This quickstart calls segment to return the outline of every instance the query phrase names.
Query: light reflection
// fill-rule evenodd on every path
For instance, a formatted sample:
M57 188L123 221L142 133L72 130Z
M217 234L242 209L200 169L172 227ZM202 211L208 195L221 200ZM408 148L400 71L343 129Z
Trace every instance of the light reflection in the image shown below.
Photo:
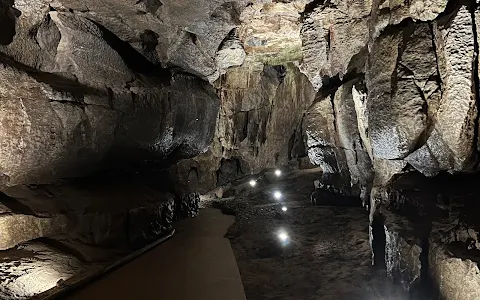
M288 210L286 206L283 206L282 209L283 212L286 212Z
M275 199L280 200L282 197L282 193L279 191L275 191L273 195Z
M286 232L282 230L283 231L280 231L277 235L279 239L282 243L286 243L289 239L289 235Z
M255 187L257 183L255 180L252 180L249 182L250 186Z
M275 169L275 174L278 178L279 177L282 175L282 171L278 169L276 171Z

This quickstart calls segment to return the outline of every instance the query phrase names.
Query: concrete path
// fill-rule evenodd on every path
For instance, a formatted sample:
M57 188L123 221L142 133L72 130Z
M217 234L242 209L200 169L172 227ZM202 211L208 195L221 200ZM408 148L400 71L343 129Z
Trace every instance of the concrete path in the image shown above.
M176 225L176 233L173 238L142 256L107 275L68 298L73 300L112 299L151 299L174 300L246 300L241 278L229 240L224 237L228 228L234 223L234 217L221 214L220 210L210 209L204 209L197 218L184 220Z

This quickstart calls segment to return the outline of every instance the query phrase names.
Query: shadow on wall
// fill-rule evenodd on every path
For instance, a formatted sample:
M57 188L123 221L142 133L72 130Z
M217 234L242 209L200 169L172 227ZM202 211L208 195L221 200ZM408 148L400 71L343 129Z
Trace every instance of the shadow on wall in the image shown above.
M217 184L220 186L235 180L242 178L248 174L250 170L246 162L242 158L238 157L233 157L230 159L222 159L220 168L217 172Z
M13 7L14 3L14 0L0 0L0 45L7 45L11 43L16 33L15 26L16 28L16 20L21 14L21 12Z

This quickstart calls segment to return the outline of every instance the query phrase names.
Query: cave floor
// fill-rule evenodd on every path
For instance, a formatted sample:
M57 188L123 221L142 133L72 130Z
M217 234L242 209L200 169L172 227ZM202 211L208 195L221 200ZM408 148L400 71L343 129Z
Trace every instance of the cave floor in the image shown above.
M302 300L312 299L321 300L357 300L410 299L409 295L399 286L386 279L384 271L374 269L371 265L371 255L368 232L368 213L361 207L320 207L311 205L310 195L314 188L313 181L319 177L315 172L304 171L291 174L277 180L257 180L257 187L251 188L246 181L239 189L236 196L213 203L225 212L236 215L236 221L226 234L231 242L241 274L247 298L251 300L263 299ZM282 231L290 236L286 242L281 242L279 236ZM274 191L279 191L284 195L280 201L273 198ZM287 208L286 212L282 211L283 205Z

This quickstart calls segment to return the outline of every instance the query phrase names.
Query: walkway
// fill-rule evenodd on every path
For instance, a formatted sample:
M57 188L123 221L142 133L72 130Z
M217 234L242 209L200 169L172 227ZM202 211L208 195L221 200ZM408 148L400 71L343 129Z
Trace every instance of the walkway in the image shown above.
M198 218L185 220L176 224L176 233L173 238L142 256L118 269L76 293L68 299L74 300L111 299L151 299L174 300L246 300L240 275L229 240L223 237L234 221L234 217L221 214L220 210L210 209L204 209Z

